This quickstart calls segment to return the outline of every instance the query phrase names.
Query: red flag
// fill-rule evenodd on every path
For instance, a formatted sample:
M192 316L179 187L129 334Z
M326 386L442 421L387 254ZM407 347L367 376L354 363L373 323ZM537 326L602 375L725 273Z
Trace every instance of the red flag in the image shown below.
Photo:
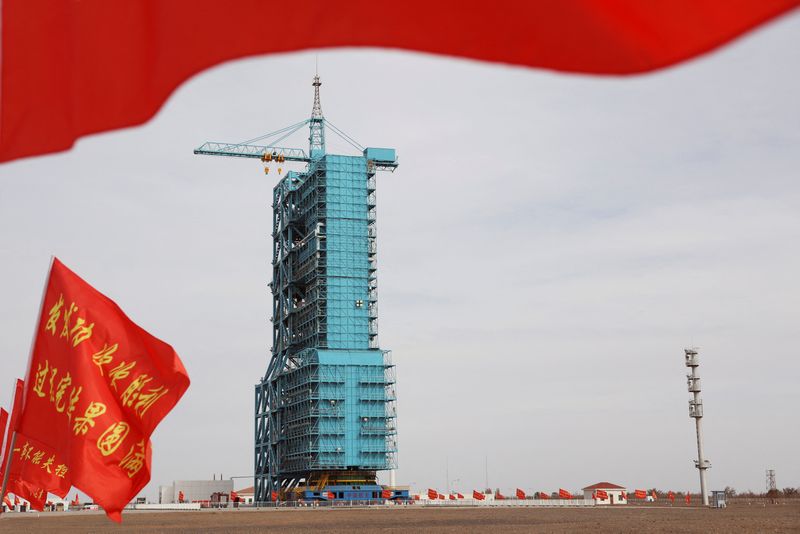
M645 490L641 490L637 489L634 494L636 498L641 499L642 499L646 498L647 494Z
M87 0L70 2L46 0L5 0L2 5L2 75L0 139L0 161L68 149L78 136L135 125L147 121L182 82L202 70L228 60L251 55L336 46L372 46L400 48L572 72L611 74L630 74L665 67L706 52L797 6L799 0L671 0L667 2L643 2L639 0L561 0L557 2L525 2L502 0L490 9L478 2L407 0L401 3L373 2L367 10L363 3L341 0L330 2L301 1L292 3L290 16L274 17L286 7L282 3L259 0L229 0L221 10L215 0L172 0L168 2ZM280 31L264 31L264 21L279 20Z
M74 499L69 503L74 506L79 506L80 504L79 497L77 493L76 492Z
M673 503L674 503L675 498L675 494L670 490L667 495L669 500Z
M562 499L571 499L573 498L572 494L568 491L560 488L559 491L559 497Z
M438 491L429 488L428 491L428 497L430 500L434 500L438 499L438 495L439 495Z
M8 412L4 408L0 407L0 446L5 442L3 442L8 421ZM0 466L4 465L1 460L4 458L4 448L0 450ZM11 433L9 431L9 439Z
M22 413L24 392L24 381L18 378L15 383L12 410L8 423L8 431L5 438L5 446L2 452L2 463L0 463L0 474L2 474L5 468L9 455L13 434L17 429L19 425L19 419Z
M237 492L232 490L230 493L229 500L234 502L238 500L239 498L238 494Z
M439 494L438 497L439 500L445 500L445 496L443 494Z
M457 493L457 498L459 499L463 499L465 498L463 494L459 493Z
M332 492L328 491L326 494L327 498L330 500L336 499L335 498L335 494Z
M456 496L453 494L449 494L449 499L452 500L456 500Z
M505 498L506 497L502 495L499 490L496 492L495 499L498 500L504 500Z
M31 360L23 412L19 425L19 433L48 447L63 461L66 472L63 479L89 495L114 521L121 521L121 510L149 482L151 457L150 435L187 389L189 380L183 365L172 347L150 335L130 320L115 303L97 291L62 264L58 259L53 259Z
M516 490L516 495L517 499L526 499L526 495L524 491L518 488Z
M539 495L539 499L546 500L550 499L550 497L548 493L546 492L541 492L540 490Z
M183 503L185 497L183 492L179 490L178 495L178 499L179 503Z
M621 491L621 499L623 500L627 500L627 494L625 490Z
M3 501L11 511L14 507L14 505L7 494L3 497Z
M383 489L382 492L382 498L385 499L390 499L393 495L393 491L388 489Z
M689 492L687 492L685 497L685 501L687 505L689 505L691 501L691 496Z
M482 501L483 500L485 499L485 494L482 493L477 491L478 490L473 490L473 499Z
M6 466L9 470L7 491L13 492L17 498L21 496L28 501L33 509L43 511L44 504L47 496L47 492L51 491L63 497L69 489L70 484L59 478L58 466L61 462L56 462L56 457L50 449L38 442L28 439L14 428L18 427L23 408L24 388L24 382L18 379L15 384L14 398L3 455L3 460L0 466L0 481L4 479ZM16 435L15 445L12 450L12 441Z
M278 499L278 492L274 491L272 491L271 494L271 500L272 502L276 502Z
M34 510L43 511L47 495L46 491L33 485L26 481L18 479L12 475L9 475L7 490L15 494L15 504L21 504L20 497L26 500Z
M608 493L604 490L597 490L596 493L596 498L600 500L604 500L608 499Z
M43 504L48 491L63 497L67 494L71 486L67 476L68 470L65 456L37 440L28 437L18 431L14 448L10 450L9 459L9 478L25 483L21 495L32 495L33 499L24 498L30 501Z

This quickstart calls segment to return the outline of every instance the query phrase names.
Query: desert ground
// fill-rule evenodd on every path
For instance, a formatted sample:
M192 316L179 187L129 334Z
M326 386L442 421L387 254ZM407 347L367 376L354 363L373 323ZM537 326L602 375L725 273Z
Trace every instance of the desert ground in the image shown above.
M261 510L250 509L190 512L124 512L122 525L114 524L100 512L6 514L0 518L0 532L29 533L54 533L153 532L176 533L221 532L234 531L238 533L273 532L289 533L300 532L350 533L383 532L503 533L542 532L553 533L598 532L632 533L639 532L671 533L800 532L800 502L778 505L736 505L720 510L689 507L649 506L570 508L455 508L417 506L361 509Z

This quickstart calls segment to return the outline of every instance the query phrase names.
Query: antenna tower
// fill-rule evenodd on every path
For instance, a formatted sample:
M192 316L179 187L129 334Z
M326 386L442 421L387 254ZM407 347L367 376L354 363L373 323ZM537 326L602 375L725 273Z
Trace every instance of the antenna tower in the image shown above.
M697 440L698 458L695 462L695 467L699 470L700 480L700 489L703 505L708 506L709 504L706 481L706 470L711 467L710 462L704 458L703 445L703 438L701 421L703 417L703 405L700 396L701 386L700 377L697 370L699 366L699 359L696 347L684 349L685 355L685 365L691 369L691 373L687 375L687 379L688 391L693 394L693 398L689 402L689 417L695 419Z
M766 471L766 488L767 494L774 491L777 491L776 481L775 474L775 469L770 469Z

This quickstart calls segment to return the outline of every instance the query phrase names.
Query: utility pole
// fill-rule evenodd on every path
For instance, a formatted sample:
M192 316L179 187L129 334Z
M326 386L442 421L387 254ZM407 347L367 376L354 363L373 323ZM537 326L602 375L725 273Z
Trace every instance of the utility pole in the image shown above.
M446 490L449 495L450 490L449 473L449 457L446 457Z
M689 400L689 417L695 419L697 440L698 458L695 462L695 466L699 470L700 480L700 488L703 506L709 506L706 479L706 470L711 467L710 462L704 458L702 427L701 423L703 415L703 405L700 396L701 386L700 377L697 370L700 364L696 347L684 349L685 355L685 365L691 369L691 374L687 374L687 379L688 391L693 394L693 399Z
M485 491L489 489L488 476L488 455L485 455Z

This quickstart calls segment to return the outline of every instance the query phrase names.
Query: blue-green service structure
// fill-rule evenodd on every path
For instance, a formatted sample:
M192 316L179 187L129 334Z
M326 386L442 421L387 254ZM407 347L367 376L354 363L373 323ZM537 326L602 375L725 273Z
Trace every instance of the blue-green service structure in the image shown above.
M324 118L320 102L320 79L314 77L314 102L310 119L243 143L206 143L195 150L196 154L260 158L267 173L276 171L282 176L273 191L272 306L272 350L267 372L255 388L255 502L300 498L331 499L381 499L376 472L396 468L396 437L395 374L390 352L379 347L376 222L376 171L393 171L399 166L394 148L364 148ZM326 154L326 131L334 133L358 150L358 155ZM309 132L309 151L274 146L306 126ZM282 172L287 161L305 163L303 170Z

